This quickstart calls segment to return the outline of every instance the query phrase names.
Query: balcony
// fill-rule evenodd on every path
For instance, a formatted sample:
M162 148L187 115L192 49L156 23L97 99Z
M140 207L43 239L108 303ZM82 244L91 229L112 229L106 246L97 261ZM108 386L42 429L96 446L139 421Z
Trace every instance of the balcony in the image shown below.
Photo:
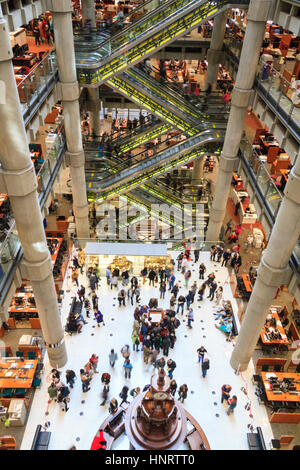
M21 81L17 85L18 92L20 100L20 104L23 115L25 126L26 126L46 98L53 89L58 79L58 73L56 61L56 56L54 52L49 52L40 63L38 63L34 69Z
M21 245L19 240L15 221L13 220L9 230L7 232L3 241L0 241L0 304L5 296L11 284L15 271L22 256L22 252ZM38 196L41 209L47 200L51 188L61 165L62 159L66 149L66 143L63 125L59 130L59 133L54 145L49 152L44 161L44 162L37 175L38 187Z

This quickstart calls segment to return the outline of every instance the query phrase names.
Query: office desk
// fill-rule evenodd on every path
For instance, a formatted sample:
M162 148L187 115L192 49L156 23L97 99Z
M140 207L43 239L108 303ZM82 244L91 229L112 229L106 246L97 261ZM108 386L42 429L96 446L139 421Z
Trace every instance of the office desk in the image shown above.
M23 362L6 362L0 363L0 388L31 388L35 372L38 362L37 360L26 360ZM13 364L16 368L11 368Z
M63 241L63 238L49 237L47 237L47 240L57 240L58 242L57 246L56 244L55 252L52 254L50 253L52 264L52 266L54 266L57 258L58 253L60 249L61 245Z
M289 373L285 372L283 373L265 372L261 372L261 375L264 386L268 401L281 401L296 402L300 402L300 383L295 383L300 381L300 373ZM285 393L278 394L274 394L271 388L269 380L268 381L269 374L271 374L278 377L279 382L283 382L283 378L290 378L294 379L294 384L296 388L299 393L298 395L290 394L289 392Z
M8 310L9 313L37 313L37 309L36 306L30 306L33 305L29 303L29 297L34 297L34 295L35 294L26 292L22 293L21 294L20 292L15 294L13 298L11 304L11 306ZM21 298L23 299L23 303L19 306L15 301L15 297Z
M273 312L273 313L268 314L271 315L276 321L276 326L279 331L280 331L282 338L283 339L270 340L267 335L266 328L266 326L271 330L273 330L274 329L268 325L270 325L270 321L267 322L267 323L262 330L260 336L263 343L264 344L268 345L272 344L277 345L284 345L289 344L289 341L283 328L280 320L278 314Z

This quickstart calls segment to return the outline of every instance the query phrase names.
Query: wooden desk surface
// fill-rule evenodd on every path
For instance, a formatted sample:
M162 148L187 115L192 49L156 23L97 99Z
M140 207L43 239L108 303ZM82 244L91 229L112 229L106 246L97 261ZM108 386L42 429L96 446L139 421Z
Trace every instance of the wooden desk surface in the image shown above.
M264 140L264 136L260 135L259 134L259 139L260 139L264 146L268 148L268 147L277 146L279 147L279 143L274 137L274 140L269 142Z
M277 329L279 330L282 336L282 340L273 340L267 339L266 334L266 326L264 326L260 335L261 339L264 344L289 344L289 341L283 328L281 322L277 313L271 313L268 315L272 315L273 318L275 318L276 322ZM270 323L270 321L268 321L267 327L273 330L273 328L269 327Z
M11 303L11 307L8 310L9 313L37 313L37 309L36 306L34 306L30 307L30 305L28 301L29 297L33 297L34 295L33 293L29 292L25 292L23 293L16 293L13 298ZM23 299L23 305L18 306L15 302L15 297L22 297Z
M269 401L283 401L296 402L300 402L300 395L295 395L288 393L274 394L270 388L270 384L266 376L271 372L261 372L261 375L265 389L267 397ZM292 378L296 381L300 382L300 373L276 373L272 372L273 375L278 377L279 381L282 382L284 378ZM295 383L298 392L300 392L300 383Z
M252 292L252 285L249 279L248 280L248 275L246 274L242 274L241 276L243 280L244 284L245 287L247 292Z
M26 360L23 362L8 362L0 363L0 388L30 388L32 384L35 372L38 362L37 360ZM31 368L26 368L26 365L31 365ZM12 365L15 365L15 368L12 368Z

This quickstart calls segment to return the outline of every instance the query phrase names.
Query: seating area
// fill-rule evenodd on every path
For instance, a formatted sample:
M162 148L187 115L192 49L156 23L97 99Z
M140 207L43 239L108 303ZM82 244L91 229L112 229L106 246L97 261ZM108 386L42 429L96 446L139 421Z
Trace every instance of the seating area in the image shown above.
M35 435L32 444L31 450L39 450L43 451L48 450L49 442L50 442L51 432L47 431L43 431L41 425L38 425L36 429Z

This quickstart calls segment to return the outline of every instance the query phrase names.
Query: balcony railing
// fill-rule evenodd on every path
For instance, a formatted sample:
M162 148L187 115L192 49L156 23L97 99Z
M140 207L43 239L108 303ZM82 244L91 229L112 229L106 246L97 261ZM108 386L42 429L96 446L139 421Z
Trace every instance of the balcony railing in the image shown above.
M26 125L41 104L41 103L53 88L58 78L57 66L56 61L56 56L54 52L49 52L23 80L17 84L18 93L19 95L21 108L23 113L23 117Z
M272 67L267 72L263 70L263 65L259 63L257 70L255 85L258 91L268 103L270 107L279 117L283 122L289 128L296 139L299 140L300 134L300 104L294 103L295 97L294 93L295 91L292 87L292 83L283 76L279 71ZM230 55L238 67L238 65L243 43L236 38L230 38L225 40L225 49Z
M56 176L62 160L65 150L66 143L65 139L64 128L62 125L58 130L57 138L53 146L50 150L44 161L44 162L37 175L39 199L40 205L42 208L49 194L52 183ZM4 287L7 283L7 274L21 257L21 245L19 240L15 222L13 222L4 239L0 244L0 300L4 291Z

